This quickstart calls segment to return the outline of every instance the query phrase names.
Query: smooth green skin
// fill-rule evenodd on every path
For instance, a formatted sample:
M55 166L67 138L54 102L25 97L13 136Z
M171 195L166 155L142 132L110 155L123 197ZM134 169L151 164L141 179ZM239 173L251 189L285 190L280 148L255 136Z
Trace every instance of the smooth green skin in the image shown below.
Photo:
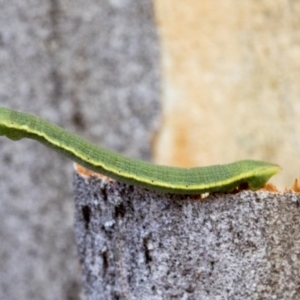
M62 154L72 160L89 169L101 174L106 175L118 181L144 187L155 191L162 192L182 194L200 194L208 192L229 192L242 185L245 184L251 189L255 190L263 187L270 177L277 173L280 169L278 165L262 161L248 160L239 161L229 164L190 168L181 168L157 165L125 157L119 154L97 146L61 128L35 116L0 107L0 135L4 135L13 140L18 140L22 138L28 138L36 140Z

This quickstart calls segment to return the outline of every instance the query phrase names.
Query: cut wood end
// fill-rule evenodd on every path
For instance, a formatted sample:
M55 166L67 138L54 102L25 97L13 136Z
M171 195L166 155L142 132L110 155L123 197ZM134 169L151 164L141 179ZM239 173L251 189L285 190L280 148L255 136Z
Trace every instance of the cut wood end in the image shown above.
M297 178L296 178L292 186L292 187L289 188L285 188L285 192L291 192L300 193L300 176Z
M275 192L273 193L279 192L279 191L275 185L271 183L266 183L262 189L263 190L270 192Z
M104 175L97 173L86 168L76 163L74 163L74 168L76 172L82 176L89 177L95 176L101 179L108 181L113 181L113 179Z
M300 175L299 177L295 179L293 185L290 187L286 187L284 190L284 192L289 192L300 193ZM262 189L270 192L279 192L279 191L275 185L271 183L267 183Z

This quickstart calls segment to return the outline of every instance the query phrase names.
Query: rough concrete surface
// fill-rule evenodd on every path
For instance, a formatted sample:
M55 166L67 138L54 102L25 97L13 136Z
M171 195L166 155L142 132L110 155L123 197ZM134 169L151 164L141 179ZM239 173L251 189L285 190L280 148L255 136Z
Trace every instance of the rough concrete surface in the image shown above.
M10 1L0 0L0 105L36 114L77 133L96 143L134 157L150 159L149 142L158 112L159 81L158 64L158 44L153 18L152 4L150 0L104 1L52 0ZM72 163L35 142L25 140L16 143L2 137L0 143L1 170L0 175L0 299L11 300L41 300L79 299L80 281L80 271L75 244L73 224Z
M74 179L76 210L76 238L81 260L84 284L87 300L132 299L154 300L171 299L207 300L212 299L299 299L300 287L300 211L299 206L300 196L292 193L277 193L244 191L237 194L221 194L211 195L203 200L191 199L187 196L164 195L112 181L106 181L94 176L88 177L76 173Z

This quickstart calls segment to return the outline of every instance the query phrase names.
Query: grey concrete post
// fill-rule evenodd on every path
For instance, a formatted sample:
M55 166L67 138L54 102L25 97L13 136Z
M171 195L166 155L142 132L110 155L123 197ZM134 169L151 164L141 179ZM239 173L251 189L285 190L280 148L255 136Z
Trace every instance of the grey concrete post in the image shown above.
M212 195L202 200L190 198L186 196L164 195L92 176L88 177L76 172L74 180L76 212L75 221L76 240L82 268L82 277L87 300L114 299L259 299L298 299L300 290L300 224L299 195L288 193L283 194L260 191L256 192L246 191L236 194L220 194Z

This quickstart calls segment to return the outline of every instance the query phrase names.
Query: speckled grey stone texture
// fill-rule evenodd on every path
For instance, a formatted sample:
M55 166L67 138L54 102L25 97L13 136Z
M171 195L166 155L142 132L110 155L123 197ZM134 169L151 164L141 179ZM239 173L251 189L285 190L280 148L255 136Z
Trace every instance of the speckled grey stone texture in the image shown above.
M36 114L77 133L89 140L133 157L146 159L150 158L149 142L158 116L159 78L158 43L151 0L98 1L60 0L0 0L0 105ZM0 137L0 160L1 164L0 181L0 299L11 300L74 300L79 298L80 275L73 228L74 217L72 190L72 163L33 141L25 140L14 142Z
M133 299L191 299L299 299L300 287L300 213L299 205L300 196L291 193L279 194L246 191L236 194L220 194L212 195L201 201L182 196L166 195L159 194L131 186L101 180L95 177L88 178L75 174L74 180L76 208L76 239L82 265L84 285L88 300Z

